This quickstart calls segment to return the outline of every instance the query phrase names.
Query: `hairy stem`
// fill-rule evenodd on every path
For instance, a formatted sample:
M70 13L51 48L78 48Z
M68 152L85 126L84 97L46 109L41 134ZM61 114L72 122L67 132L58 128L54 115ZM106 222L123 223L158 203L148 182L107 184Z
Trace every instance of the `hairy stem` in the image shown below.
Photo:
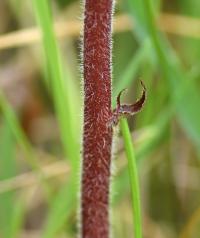
M112 115L111 102L111 32L113 1L111 0L100 0L96 1L92 0L85 0L84 25L83 48L84 89L84 120L83 143L83 154L81 200L81 238L109 238L109 192L111 159L112 141L112 127L109 122Z

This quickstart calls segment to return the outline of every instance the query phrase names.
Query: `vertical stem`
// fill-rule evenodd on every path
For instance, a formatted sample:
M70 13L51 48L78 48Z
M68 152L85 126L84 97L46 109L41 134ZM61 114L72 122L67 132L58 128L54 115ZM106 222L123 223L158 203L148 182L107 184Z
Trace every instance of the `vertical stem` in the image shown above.
M92 0L85 0L84 26L83 49L84 88L84 120L83 143L83 156L82 179L81 208L81 238L109 238L109 194L110 174L112 139L112 127L108 125L112 114L111 105L111 31L113 3L113 0L100 0L96 1Z
M134 149L132 142L132 140L127 121L124 117L120 121L120 123L121 129L124 141L124 144L128 161L128 167L129 171L130 183L132 199L133 216L134 220L134 237L137 238L142 238L142 224L141 211L140 206L141 208L140 199L139 181L138 176L137 167Z

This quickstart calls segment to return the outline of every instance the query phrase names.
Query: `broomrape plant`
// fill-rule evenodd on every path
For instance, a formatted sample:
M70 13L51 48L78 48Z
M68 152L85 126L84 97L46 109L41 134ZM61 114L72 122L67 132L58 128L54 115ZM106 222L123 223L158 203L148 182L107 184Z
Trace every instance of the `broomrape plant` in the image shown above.
M113 111L111 107L112 81L112 65L111 61L112 57L112 18L114 5L114 1L110 0L101 0L97 1L89 0L85 0L84 21L83 46L83 64L84 86L84 118L83 141L83 157L82 172L81 195L81 238L108 238L110 233L109 224L109 203L110 183L112 152L113 128L118 124L120 117L134 114L141 110L145 100L145 86L141 81L143 92L141 98L132 105L121 105L120 101L121 91L117 98L117 106Z

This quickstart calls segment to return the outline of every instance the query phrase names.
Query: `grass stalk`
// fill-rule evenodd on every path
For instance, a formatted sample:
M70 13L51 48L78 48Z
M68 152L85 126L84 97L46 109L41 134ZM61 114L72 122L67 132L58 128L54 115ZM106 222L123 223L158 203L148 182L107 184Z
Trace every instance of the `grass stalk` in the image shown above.
M134 148L130 131L128 126L127 119L123 118L120 121L120 125L121 131L123 136L125 149L128 162L128 168L129 172L130 184L132 198L131 203L132 201L132 209L134 225L134 237L137 238L142 238L142 223L141 212L140 195L139 182L137 169L136 158Z
M69 73L66 71L64 76L63 64L62 64L60 52L58 48L57 42L54 31L52 18L51 14L49 1L45 0L34 0L33 3L37 17L40 28L42 32L43 41L43 45L48 72L49 72L48 85L53 96L56 112L60 127L61 136L64 147L65 154L69 156L68 157L72 165L79 160L78 145L76 141L77 124L77 119L75 116L74 109L77 109L76 100L77 99L73 97L77 94L73 92L73 87Z
M57 233L64 225L70 214L77 204L76 193L77 195L77 171L79 167L80 157L80 152L78 136L79 124L77 110L80 108L77 102L76 93L68 70L64 70L60 52L57 43L53 26L52 16L49 1L45 0L32 0L33 3L39 26L42 33L42 40L45 56L46 65L49 73L49 77L47 81L47 85L53 97L57 119L59 124L64 153L69 160L71 165L71 174L70 179L59 191L51 205L42 236L44 238L57 237Z
M25 154L25 158L30 166L37 176L39 180L43 186L45 192L48 200L49 200L50 196L50 189L46 181L45 176L42 172L38 163L37 158L28 140L21 127L15 114L13 110L5 98L2 92L0 92L0 109L1 109L6 120L14 136Z

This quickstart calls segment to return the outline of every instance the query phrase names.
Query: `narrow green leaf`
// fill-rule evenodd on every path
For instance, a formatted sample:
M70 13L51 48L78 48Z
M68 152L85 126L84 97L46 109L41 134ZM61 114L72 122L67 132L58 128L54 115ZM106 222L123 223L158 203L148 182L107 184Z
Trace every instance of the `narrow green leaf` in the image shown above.
M68 70L65 71L65 76L63 70L60 52L58 48L56 38L54 33L52 17L48 0L32 0L37 17L43 38L43 45L47 66L50 73L48 81L49 88L52 93L57 116L60 128L60 131L65 154L70 161L72 169L70 179L60 190L56 196L49 211L42 236L43 238L57 237L57 233L65 224L72 210L76 208L77 202L76 196L78 188L76 180L77 178L77 172L80 161L79 129L80 125L77 115L78 115L79 105L77 105L76 92Z
M127 120L123 118L123 119L120 120L120 126L122 133L123 136L125 149L128 162L129 178L132 197L132 204L134 223L134 237L137 238L142 238L142 225L141 212L140 195L139 184L136 160L134 148L132 142L132 138L129 129L128 125Z
M18 142L22 149L25 154L25 158L29 166L32 168L41 184L42 184L45 192L46 192L47 198L48 200L50 197L50 190L48 185L46 182L44 175L41 170L35 154L29 142L20 125L16 115L15 114L15 113L9 104L1 91L0 92L0 108L2 111L3 115L11 130L17 142Z
M8 123L4 123L0 131L2 136L1 135L0 142L1 159L0 162L0 180L2 180L10 178L14 176L15 176L16 172L15 153L15 144L13 136L10 129L8 125ZM12 205L14 201L15 197L15 193L13 192L6 192L8 193L1 194L0 197L0 233L2 237L10 237L10 233L11 221L14 213L13 212Z
M50 73L48 81L49 88L52 93L56 110L56 112L60 127L60 131L65 153L71 161L72 165L77 163L79 159L79 147L77 137L78 127L78 123L76 115L76 111L78 107L76 103L77 102L76 95L73 84L68 71L66 70L64 75L60 52L58 48L57 43L54 32L52 18L49 3L49 1L45 0L33 0L33 3L35 11L42 34L43 38L43 46L45 54L45 59Z

